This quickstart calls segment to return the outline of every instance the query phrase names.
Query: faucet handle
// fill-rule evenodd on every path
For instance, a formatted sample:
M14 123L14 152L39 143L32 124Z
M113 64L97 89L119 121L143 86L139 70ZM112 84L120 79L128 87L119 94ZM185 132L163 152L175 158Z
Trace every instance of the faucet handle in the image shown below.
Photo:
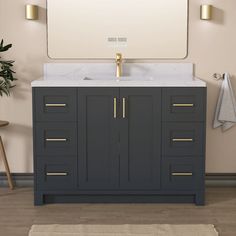
M121 61L122 59L122 54L120 53L116 53L116 61Z

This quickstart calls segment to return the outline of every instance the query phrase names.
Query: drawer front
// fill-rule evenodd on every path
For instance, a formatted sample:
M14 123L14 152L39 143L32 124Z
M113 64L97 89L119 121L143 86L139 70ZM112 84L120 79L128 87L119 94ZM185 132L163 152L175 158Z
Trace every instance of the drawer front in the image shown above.
M205 119L206 94L206 89L204 88L164 88L163 91L163 118L162 116L163 121L204 121Z
M76 188L76 177L77 169L76 157L61 157L56 160L52 158L45 158L41 156L37 156L37 170L36 174L37 178L36 183L37 181L37 188L40 190L72 190Z
M204 186L203 182L204 180L204 169L203 165L199 164L204 162L201 160L204 158L197 156L199 157L195 157L175 158L176 157L171 158L167 158L162 160L162 189L171 190L188 190L199 189L199 188Z
M162 142L162 152L163 156L188 156L203 155L204 153L204 145L205 141L204 132L204 124L202 123L163 123Z
M52 123L46 122L48 123L37 123L35 124L36 128L35 137L36 142L35 143L36 155L52 155L56 156L67 155L77 155L77 124L75 123L59 123L61 122Z
M69 121L76 121L77 119L77 109L76 88L36 88L32 91L34 91L34 95L35 117L36 121L64 121L62 122Z

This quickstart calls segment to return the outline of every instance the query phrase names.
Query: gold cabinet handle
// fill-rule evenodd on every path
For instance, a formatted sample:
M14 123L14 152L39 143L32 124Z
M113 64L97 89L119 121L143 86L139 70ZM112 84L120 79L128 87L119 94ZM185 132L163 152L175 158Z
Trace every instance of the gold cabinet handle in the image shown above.
M172 172L172 176L191 176L194 174L191 172Z
M125 118L126 118L126 98L122 98L122 106L123 104L122 108L123 106L122 111L122 117Z
M114 98L113 101L113 116L116 120L117 116L117 98Z
M46 175L49 176L66 176L69 174L65 172L47 172Z
M191 138L173 138L172 141L175 142L193 142L193 139Z
M68 140L65 138L46 138L46 141L49 142L65 142Z
M175 103L171 105L174 107L192 107L195 105L191 103L181 104Z
M47 107L65 107L68 105L63 103L60 104L58 103L59 104L54 103L56 104L48 103L44 105Z

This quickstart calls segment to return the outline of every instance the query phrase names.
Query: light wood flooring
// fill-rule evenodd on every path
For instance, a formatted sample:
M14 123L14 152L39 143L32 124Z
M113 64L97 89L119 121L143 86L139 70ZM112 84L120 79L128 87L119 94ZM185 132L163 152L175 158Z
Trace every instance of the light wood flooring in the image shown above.
M27 236L30 228L32 224L121 224L155 224L159 223L172 224L214 224L221 236L236 236L236 188L217 188L207 188L206 195L206 205L201 207L190 204L53 204L35 207L33 204L33 192L31 188L19 188L12 191L6 188L0 188L0 236Z

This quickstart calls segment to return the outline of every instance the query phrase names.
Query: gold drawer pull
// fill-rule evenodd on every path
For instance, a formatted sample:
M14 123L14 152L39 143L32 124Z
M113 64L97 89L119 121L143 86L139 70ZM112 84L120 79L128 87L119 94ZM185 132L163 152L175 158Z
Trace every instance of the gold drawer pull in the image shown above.
M113 98L113 116L116 120L117 116L117 99L115 98Z
M189 103L184 104L180 104L176 103L178 104L172 104L173 107L193 107L194 105L195 104Z
M173 171L172 176L191 176L194 174L191 172L174 172Z
M65 142L68 140L65 138L46 138L46 141L49 142Z
M122 98L123 108L123 113L122 111L123 115L122 113L122 118L126 118L126 98Z
M44 105L47 107L65 107L68 105L63 103L61 104L57 103L59 104L54 104L48 103Z
M173 138L172 141L175 142L193 142L193 139L191 138Z
M46 175L49 176L66 176L69 174L65 172L47 172Z

